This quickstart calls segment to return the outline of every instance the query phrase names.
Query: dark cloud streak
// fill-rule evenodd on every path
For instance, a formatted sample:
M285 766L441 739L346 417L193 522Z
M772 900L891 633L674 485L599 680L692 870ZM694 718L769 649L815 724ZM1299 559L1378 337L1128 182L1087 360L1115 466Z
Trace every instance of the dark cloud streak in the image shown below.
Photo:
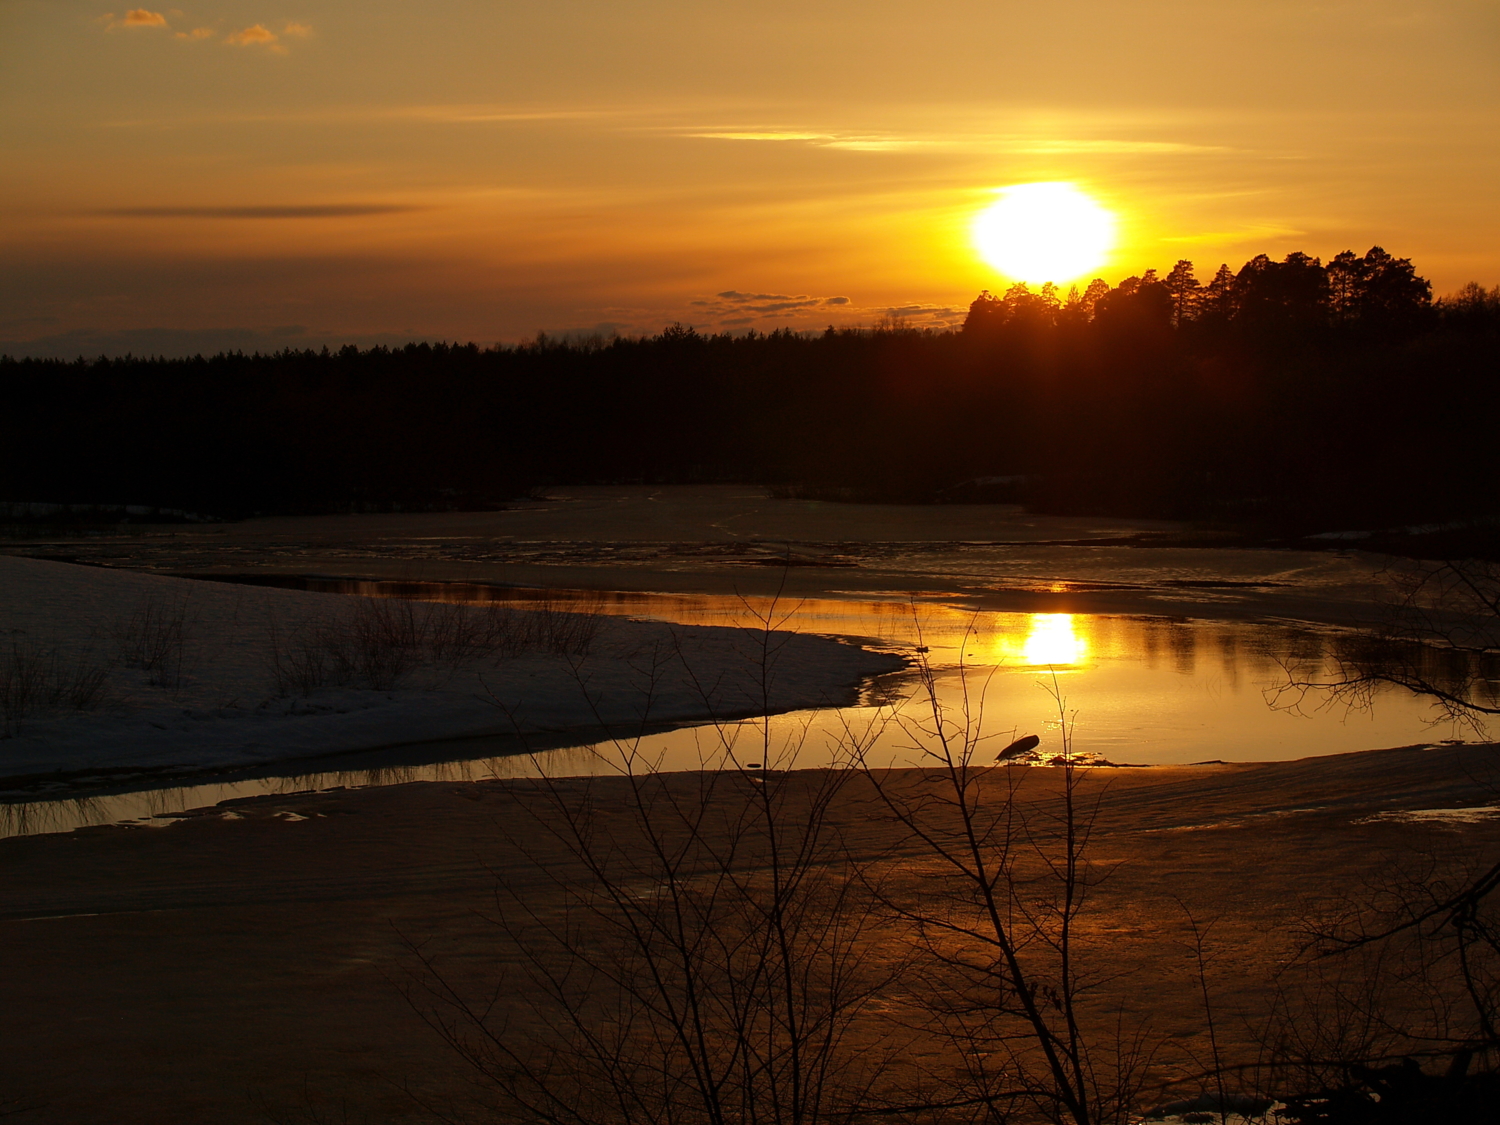
M377 204L333 204L328 205L250 206L208 207L138 207L105 209L94 214L123 218L256 219L295 219L357 217L414 212L428 209L413 205Z
M718 300L695 300L689 303L692 307L703 308L718 316L735 315L735 319L720 321L727 326L738 326L749 322L753 318L746 318L738 314L754 313L764 317L784 317L820 307L850 305L850 298L842 296L820 297L804 295L761 293L749 293L727 289L714 295Z

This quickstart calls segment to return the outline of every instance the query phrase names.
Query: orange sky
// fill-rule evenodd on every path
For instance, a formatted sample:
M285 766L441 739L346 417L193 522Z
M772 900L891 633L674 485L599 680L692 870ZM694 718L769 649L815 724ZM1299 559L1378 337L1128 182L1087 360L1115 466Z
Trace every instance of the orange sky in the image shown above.
M1233 0L1077 0L1067 5L958 0L931 9L905 3L747 0L440 0L427 6L378 0L232 0L183 8L111 9L67 0L0 0L0 240L0 351L112 348L125 341L140 350L421 337L513 342L543 330L649 331L676 319L710 329L864 323L902 307L914 323L949 323L979 290L1008 284L969 245L968 225L1001 186L1047 179L1078 183L1119 213L1121 243L1102 273L1110 281L1189 257L1204 276L1259 252L1331 254L1377 243L1414 261L1441 294L1469 280L1500 283L1500 9L1491 1L1323 3Z

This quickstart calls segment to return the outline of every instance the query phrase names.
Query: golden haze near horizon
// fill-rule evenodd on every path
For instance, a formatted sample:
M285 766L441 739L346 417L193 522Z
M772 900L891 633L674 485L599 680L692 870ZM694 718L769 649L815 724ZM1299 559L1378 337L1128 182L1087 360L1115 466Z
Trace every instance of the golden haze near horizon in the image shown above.
M962 1L919 16L907 5L762 2L512 5L459 0L423 7L342 0L234 0L163 9L0 0L0 100L5 156L1 342L71 333L251 329L285 341L406 339L519 340L539 331L649 332L676 320L714 331L870 323L896 310L914 326L954 324L979 289L1002 290L1026 270L976 245L975 220L1018 184L1070 184L1114 218L1088 270L1110 281L1189 258L1203 277L1259 254L1363 252L1374 241L1413 261L1442 294L1469 280L1500 282L1500 221L1492 204L1500 66L1500 11L1478 2L1322 4L1268 2L1035 5Z

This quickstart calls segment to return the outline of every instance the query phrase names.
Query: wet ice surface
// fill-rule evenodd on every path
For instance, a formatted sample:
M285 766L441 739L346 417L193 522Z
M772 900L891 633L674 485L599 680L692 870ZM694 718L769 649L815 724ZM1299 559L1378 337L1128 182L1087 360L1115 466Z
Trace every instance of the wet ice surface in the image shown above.
M637 591L808 596L927 592L966 598L991 609L1295 618L1355 623L1381 588L1381 560L1353 551L1215 548L1215 536L1161 521L1035 516L1009 505L860 505L770 499L764 492L739 486L565 488L497 512L386 514L249 520L235 524L7 544L5 550L162 572L227 574L252 571Z
M953 543L798 543L791 552L778 543L523 542L394 540L359 544L285 543L202 551L159 542L69 548L68 555L81 561L178 573L237 573L250 570L357 575L371 578L500 581L522 579L521 585L595 585L585 574L612 588L712 593L767 593L785 580L790 593L841 592L853 595L915 590L969 596L1073 603L1085 609L1132 597L1163 608L1200 606L1212 611L1276 594L1289 603L1374 589L1367 567L1354 567L1337 554L1285 551L1186 550L1158 547ZM546 581L561 570L563 581Z
M1154 617L978 611L944 602L743 599L620 595L612 609L700 625L784 616L798 630L869 638L908 654L925 647L940 701L950 719L979 726L996 753L1019 735L1038 734L1042 760L1062 750L1061 726L1068 723L1073 753L1124 764L1184 764L1209 760L1262 761L1426 742L1455 735L1424 702L1399 691L1385 693L1366 711L1331 705L1324 695L1287 690L1289 670L1328 675L1329 631L1283 624ZM733 727L733 738L751 741L739 760L758 760L761 728L770 726L773 765L819 765L835 760L851 734L863 738L879 727L870 759L881 765L919 764L929 743L912 724L931 725L914 676L897 675L878 686L885 704L822 712L799 712ZM694 768L724 745L720 732L692 730L648 737L641 742L644 756L669 768Z
M406 582L407 588L327 584L316 588L466 601L528 597L526 587L582 588L603 612L687 624L755 624L865 639L913 656L926 647L941 702L952 716L968 712L996 751L1020 734L1038 734L1041 760L1061 750L1061 724L1070 723L1075 753L1120 764L1269 760L1427 742L1464 733L1433 725L1427 705L1391 691L1369 711L1351 712L1283 692L1294 664L1306 675L1327 671L1328 632L1294 622L1365 623L1376 617L1388 561L1355 552L1184 546L1188 529L1149 521L1039 517L1003 505L903 507L772 500L755 488L715 486L683 488L571 488L502 512L380 515L249 520L238 524L7 543L6 551L140 570L214 577L319 575ZM873 684L864 706L650 734L629 742L560 749L553 741L534 762L513 739L409 746L379 758L309 763L269 776L176 786L143 778L136 793L7 806L12 831L36 831L168 814L258 793L415 780L502 776L528 772L581 773L618 768L623 753L638 767L823 765L842 760L852 737L864 739L874 765L922 762L922 717L910 675Z
M1283 624L1152 617L982 611L944 601L744 598L720 596L616 594L607 599L576 591L580 609L692 625L760 624L807 633L852 637L930 663L939 702L950 720L983 738L978 758L988 762L1019 735L1037 734L1042 742L1029 760L1045 762L1062 751L1066 723L1073 753L1085 761L1137 765L1273 760L1427 742L1455 735L1422 701L1394 690L1379 697L1371 709L1356 711L1285 691L1289 668L1327 671L1329 631ZM505 737L412 745L352 758L287 765L259 776L180 784L142 779L136 792L59 794L60 799L0 805L0 832L23 833L133 820L165 825L178 813L240 798L334 787L549 774L573 775L631 769L788 768L846 764L856 744L873 766L915 765L930 760L932 714L914 672L883 677L870 685L860 706L788 713L765 719L683 727L569 746ZM525 600L542 592L470 586L314 581L314 587L375 596L392 593L443 600Z
M1500 806L1474 806L1470 807L1409 810L1395 810L1379 813L1363 819L1355 823L1375 823L1386 822L1431 824L1442 826L1457 826L1480 823L1500 815Z

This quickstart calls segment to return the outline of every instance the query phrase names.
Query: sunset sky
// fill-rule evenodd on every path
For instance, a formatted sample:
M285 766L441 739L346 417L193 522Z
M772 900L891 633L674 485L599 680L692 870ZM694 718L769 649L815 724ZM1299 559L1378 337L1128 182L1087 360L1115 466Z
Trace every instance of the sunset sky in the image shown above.
M1072 182L1116 213L1120 243L1099 273L1109 281L1188 257L1203 278L1258 253L1365 251L1373 242L1414 261L1441 294L1469 280L1500 281L1500 7L1491 0L1334 3L1178 0L828 4L818 0L442 0L426 5L375 0L211 0L180 8L112 8L69 0L0 0L1 351L183 350L444 338L492 343L569 330L645 332L677 320L710 330L868 323L896 308L917 325L953 323L977 292L1010 284L976 254L968 228L1002 187L1039 181Z

